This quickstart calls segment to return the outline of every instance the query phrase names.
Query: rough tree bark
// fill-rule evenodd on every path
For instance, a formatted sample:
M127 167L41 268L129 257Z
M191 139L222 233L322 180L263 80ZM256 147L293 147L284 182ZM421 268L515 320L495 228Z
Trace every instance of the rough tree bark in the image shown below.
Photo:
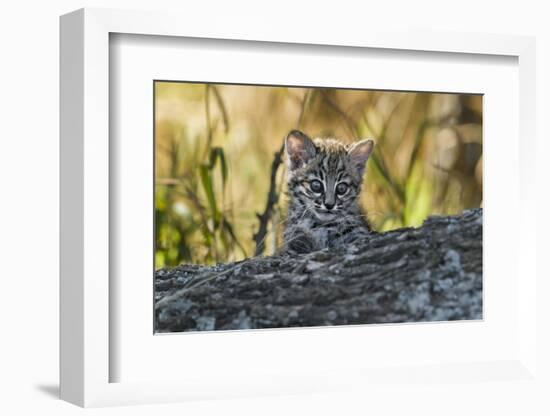
M294 257L284 256L258 257L231 264L221 264L214 266L182 265L170 270L158 270L155 276L156 332L165 332L310 326L482 319L482 209L466 211L457 217L429 217L420 228L406 228L373 235L367 242L343 248L339 251L321 251Z

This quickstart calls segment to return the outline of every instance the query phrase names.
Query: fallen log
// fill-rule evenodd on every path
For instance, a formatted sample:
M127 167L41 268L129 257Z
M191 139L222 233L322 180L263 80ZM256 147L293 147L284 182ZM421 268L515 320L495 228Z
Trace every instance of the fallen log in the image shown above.
M181 265L172 269L160 269L155 274L155 332L169 332L294 327L461 320L482 319L482 209L466 210L462 215L445 217L439 216L429 217L420 228L405 228L383 233L374 233L365 241L345 247L339 251L325 250L297 256L284 255L252 258L239 262L211 266Z

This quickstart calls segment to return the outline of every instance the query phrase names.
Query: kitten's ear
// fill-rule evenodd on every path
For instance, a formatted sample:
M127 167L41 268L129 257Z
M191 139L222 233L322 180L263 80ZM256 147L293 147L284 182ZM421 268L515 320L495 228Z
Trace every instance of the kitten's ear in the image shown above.
M359 172L361 176L363 175L366 163L374 147L374 141L369 139L364 139L353 144L348 151L349 158L352 164Z
M285 139L285 147L287 163L290 170L296 169L308 163L316 154L316 150L313 141L306 135L300 131L296 130L292 130Z

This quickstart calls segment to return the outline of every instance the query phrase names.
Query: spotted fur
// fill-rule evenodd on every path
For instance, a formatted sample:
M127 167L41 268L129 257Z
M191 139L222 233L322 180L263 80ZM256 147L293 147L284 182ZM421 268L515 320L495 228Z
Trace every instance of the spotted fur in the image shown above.
M339 247L369 234L370 228L366 217L358 203L366 163L374 145L373 140L361 140L349 146L335 139L311 139L302 132L295 130L290 132L285 141L285 150L288 169L288 184L289 206L284 235L285 249L292 252L308 252L321 249Z

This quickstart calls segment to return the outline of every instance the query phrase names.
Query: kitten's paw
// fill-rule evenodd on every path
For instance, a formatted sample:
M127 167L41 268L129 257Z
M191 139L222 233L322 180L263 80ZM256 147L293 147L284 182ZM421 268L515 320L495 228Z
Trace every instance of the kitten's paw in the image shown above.
M285 251L292 254L303 254L312 252L318 250L317 244L314 239L310 236L304 233L301 233L294 235L286 242L285 247Z

